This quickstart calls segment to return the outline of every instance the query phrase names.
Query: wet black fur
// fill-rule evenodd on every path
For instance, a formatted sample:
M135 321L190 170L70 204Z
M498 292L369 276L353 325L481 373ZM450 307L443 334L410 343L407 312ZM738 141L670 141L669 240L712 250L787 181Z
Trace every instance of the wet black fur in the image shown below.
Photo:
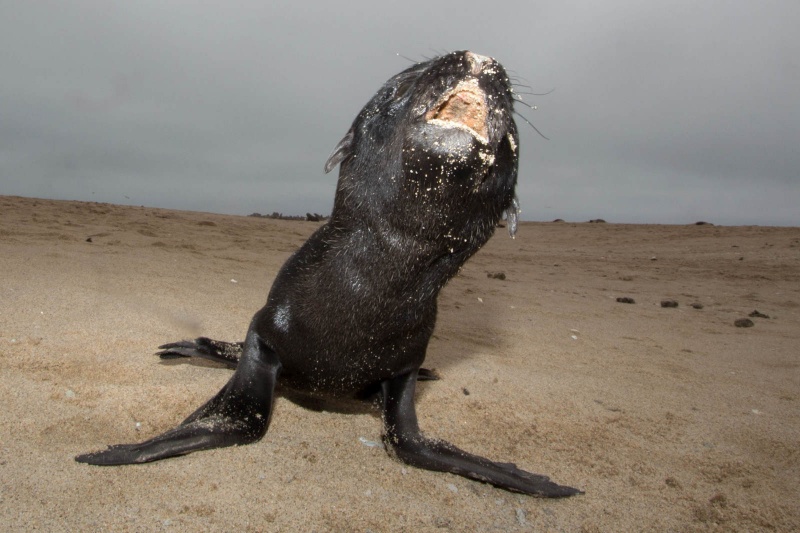
M281 267L264 307L255 314L242 346L205 339L166 345L164 355L198 355L238 365L230 383L216 396L176 428L145 443L113 446L106 450L77 457L78 461L104 465L146 462L208 448L251 442L264 436L269 422L276 383L302 396L314 398L357 398L381 392L386 441L400 459L415 466L456 473L511 490L544 496L565 496L580 492L504 463L496 463L467 453L447 443L426 438L419 431L413 404L414 388L436 320L438 292L491 236L504 211L514 209L518 161L518 141L510 85L503 67L491 60L476 77L488 101L487 144L462 128L441 126L427 121L426 115L445 93L476 72L467 52L455 52L411 67L388 80L363 109L326 164L326 171L341 165L332 217Z

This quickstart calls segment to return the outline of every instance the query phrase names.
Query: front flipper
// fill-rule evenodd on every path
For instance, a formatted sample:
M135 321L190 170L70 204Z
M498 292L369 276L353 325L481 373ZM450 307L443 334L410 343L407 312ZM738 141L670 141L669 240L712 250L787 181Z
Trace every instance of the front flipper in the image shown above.
M243 351L244 342L237 342L235 343L215 340L204 337L199 337L192 341L182 341L166 344L159 346L160 352L156 353L163 359L169 359L183 357L197 357L206 359L224 364L230 368L236 368Z
M548 477L531 473L520 469L510 463L496 463L485 458L468 453L444 441L426 438L419 430L414 405L414 395L417 371L383 382L382 386L385 432L384 441L394 452L398 458L407 464L425 469L448 472L491 484L507 490L543 497L562 497L582 494L581 490L553 483Z
M101 451L77 456L75 461L102 466L142 463L149 462L202 450L250 443L262 438L268 428L273 404L275 386L280 368L280 364L276 355L257 335L250 333L245 344L244 352L236 371L222 390L177 427L163 434L142 443L115 445Z

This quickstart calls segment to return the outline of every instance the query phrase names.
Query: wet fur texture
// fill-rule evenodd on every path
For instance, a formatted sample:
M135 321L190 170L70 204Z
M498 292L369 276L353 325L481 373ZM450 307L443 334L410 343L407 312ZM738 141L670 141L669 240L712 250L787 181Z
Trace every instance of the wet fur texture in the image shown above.
M102 451L77 457L78 461L101 465L147 462L207 448L249 443L262 437L268 428L276 385L307 398L361 398L381 393L386 444L400 460L415 466L455 473L511 490L542 496L567 496L580 492L517 468L511 463L496 463L422 435L418 427L413 401L416 380L428 374L419 373L436 320L438 291L491 236L504 211L514 217L518 158L511 86L501 65L492 59L467 52L456 52L415 65L389 79L365 106L326 163L326 172L341 165L332 216L280 269L264 307L253 318L244 343L227 343L203 338L164 345L162 357L197 356L218 360L237 369L224 389L173 430L142 443L113 446Z

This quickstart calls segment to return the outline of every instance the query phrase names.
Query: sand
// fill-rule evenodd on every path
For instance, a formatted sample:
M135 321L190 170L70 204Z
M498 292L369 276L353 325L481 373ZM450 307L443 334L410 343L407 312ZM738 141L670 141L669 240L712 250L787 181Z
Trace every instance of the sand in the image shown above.
M540 223L522 223L515 241L502 229L441 293L437 328L425 365L439 370L443 380L419 384L417 402L422 429L468 450L520 466L584 490L586 495L564 500L544 500L511 493L456 476L405 467L368 441L381 441L378 412L348 413L313 412L280 397L266 438L254 445L203 452L148 465L102 468L75 463L72 456L114 443L144 440L177 424L226 383L231 371L205 362L161 362L153 353L159 344L200 335L240 341L253 313L262 305L279 266L320 224L91 203L0 197L0 530L145 531L747 531L800 530L800 228ZM756 309L770 318L751 318L755 326L741 329L733 324ZM664 298L677 300L678 308L661 308ZM618 303L617 297L634 298L635 304ZM486 274L504 272L504 281Z

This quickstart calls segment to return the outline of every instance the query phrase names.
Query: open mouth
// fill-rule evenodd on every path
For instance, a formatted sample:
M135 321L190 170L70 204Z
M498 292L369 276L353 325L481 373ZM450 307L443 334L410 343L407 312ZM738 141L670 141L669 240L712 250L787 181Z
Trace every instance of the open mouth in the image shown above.
M466 130L484 144L488 143L488 131L487 124L488 110L485 93L480 89L477 80L471 79L459 83L455 88L445 94L439 101L426 115L426 121L444 127L453 127Z

